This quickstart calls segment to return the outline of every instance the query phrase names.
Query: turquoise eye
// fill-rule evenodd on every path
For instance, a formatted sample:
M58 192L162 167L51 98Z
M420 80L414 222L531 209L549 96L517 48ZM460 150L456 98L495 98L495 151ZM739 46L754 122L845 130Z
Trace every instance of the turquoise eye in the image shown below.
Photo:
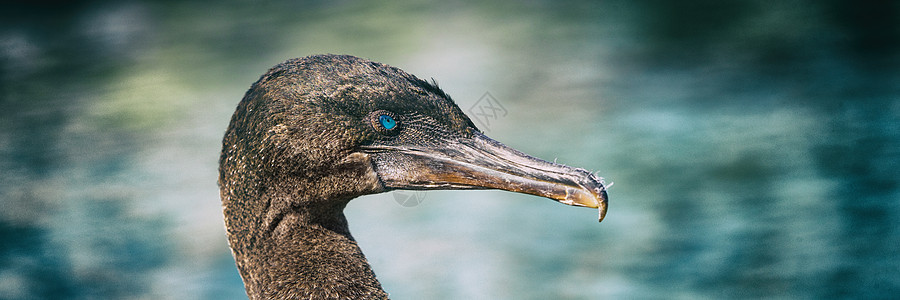
M403 126L400 122L401 120L395 119L396 114L386 110L377 110L370 113L366 118L372 129L384 136L393 136L400 133Z
M384 129L390 130L396 127L396 122L391 116L387 115L380 115L378 119L380 123Z

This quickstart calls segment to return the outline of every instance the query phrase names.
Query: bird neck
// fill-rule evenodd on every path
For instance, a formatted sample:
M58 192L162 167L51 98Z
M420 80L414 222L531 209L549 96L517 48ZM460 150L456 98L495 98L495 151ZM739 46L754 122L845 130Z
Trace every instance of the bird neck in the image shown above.
M267 222L267 230L262 230L265 234L255 237L253 244L260 246L251 249L242 255L235 251L235 257L250 299L386 299L387 295L381 287L361 250L349 232L346 219L341 210L328 212L293 209Z
M349 299L386 299L387 295L381 287L358 245L351 235L343 211L347 203L356 196L383 190L366 155L350 155L333 170L303 169L285 167L257 170L258 166L268 166L273 163L263 158L277 155L264 151L258 155L246 155L260 151L246 149L248 144L229 135L240 130L229 129L220 164L220 190L229 242L248 295L252 299Z

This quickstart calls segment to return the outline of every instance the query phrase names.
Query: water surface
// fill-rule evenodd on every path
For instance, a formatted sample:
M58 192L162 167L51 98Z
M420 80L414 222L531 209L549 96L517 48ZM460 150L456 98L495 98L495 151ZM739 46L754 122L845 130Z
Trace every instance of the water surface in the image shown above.
M612 182L609 216L599 225L594 210L564 206L545 199L497 191L394 192L363 197L350 203L347 212L351 228L387 291L396 299L798 298L887 298L900 292L900 219L897 173L900 163L900 8L895 4L847 4L837 1L787 1L767 5L752 1L600 2L531 1L523 4L443 3L285 2L209 4L147 1L71 3L51 9L37 6L12 7L0 13L0 202L0 299L77 298L241 299L246 297L226 243L216 182L220 141L235 106L251 83L270 66L289 58L321 53L352 54L397 66L422 78L434 78L468 113L483 111L486 92L504 113L476 122L489 136L537 157L595 170Z

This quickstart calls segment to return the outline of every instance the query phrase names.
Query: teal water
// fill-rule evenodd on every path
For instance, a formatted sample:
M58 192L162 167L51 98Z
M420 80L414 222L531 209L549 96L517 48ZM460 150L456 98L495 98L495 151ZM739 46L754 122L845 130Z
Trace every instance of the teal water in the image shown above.
M764 4L753 1L615 1L591 2L538 1L500 4L473 2L233 2L216 4L138 1L92 1L45 7L38 5L5 8L0 14L0 231L0 299L242 299L246 297L226 243L216 183L218 151L230 116L247 87L271 66L286 59L320 53L351 54L390 64L423 78L433 78L474 118L491 102L497 114L475 121L489 136L534 156L594 170L611 182L609 216L597 225L595 210L564 206L546 199L497 191L394 192L355 199L347 209L350 226L385 288L396 299L799 298L888 298L900 292L900 188L897 175L900 159L900 6L891 2L869 4L834 1L792 1Z

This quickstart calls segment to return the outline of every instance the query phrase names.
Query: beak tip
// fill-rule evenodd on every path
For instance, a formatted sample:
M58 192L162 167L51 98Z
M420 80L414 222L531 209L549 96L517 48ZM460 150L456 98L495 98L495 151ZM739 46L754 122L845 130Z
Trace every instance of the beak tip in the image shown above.
M602 222L607 213L608 201L608 196L606 190L601 185L600 187L591 189L587 188L567 190L566 196L561 200L556 200L562 203L569 205L585 207L598 209L598 222Z
M605 189L603 189L600 194L600 201L598 201L598 223L603 221L607 213L608 201L608 197Z

